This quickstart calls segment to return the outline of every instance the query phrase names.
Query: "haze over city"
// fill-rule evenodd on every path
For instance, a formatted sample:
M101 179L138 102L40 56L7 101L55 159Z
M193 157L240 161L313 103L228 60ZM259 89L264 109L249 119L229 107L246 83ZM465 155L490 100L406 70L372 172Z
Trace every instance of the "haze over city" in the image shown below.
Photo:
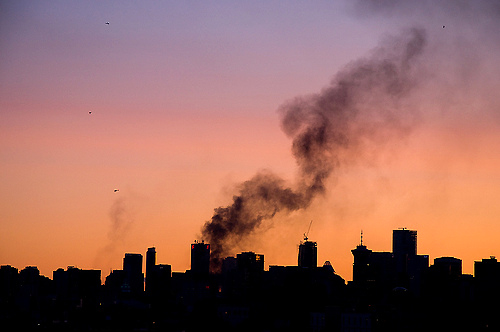
M254 219L259 221L243 236L234 238L223 254L251 251L265 254L265 265L296 265L298 246L310 224L309 238L318 243L318 264L329 260L337 273L346 280L352 280L352 249L358 245L362 229L366 246L381 251L391 251L391 230L403 227L419 231L418 253L434 257L455 256L463 260L463 272L473 274L473 261L499 254L500 134L500 5L490 1L398 2L345 1L283 2L151 2L3 1L0 5L0 183L0 263L22 268L33 264L47 277L58 268L69 266L106 271L120 268L124 252L144 254L146 248L156 246L159 261L172 265L173 272L190 269L190 242L207 238L206 223L234 202L249 182L269 173L278 188L292 188L293 205L264 205ZM342 95L344 108L333 116L342 125L327 133L341 140L329 140L319 159L303 159L295 144L305 125L318 128L316 119L338 104Z

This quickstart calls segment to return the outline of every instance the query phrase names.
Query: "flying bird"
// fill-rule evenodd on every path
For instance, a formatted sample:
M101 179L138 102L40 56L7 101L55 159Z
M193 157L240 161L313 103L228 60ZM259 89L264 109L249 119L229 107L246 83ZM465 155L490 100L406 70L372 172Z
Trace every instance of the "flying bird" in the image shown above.
M445 25L443 25L442 28L445 28Z
M118 189L114 189L114 192L118 192L120 190Z
M89 110L89 114L92 114L91 110L90 112Z
M107 22L104 24L108 25L111 23Z

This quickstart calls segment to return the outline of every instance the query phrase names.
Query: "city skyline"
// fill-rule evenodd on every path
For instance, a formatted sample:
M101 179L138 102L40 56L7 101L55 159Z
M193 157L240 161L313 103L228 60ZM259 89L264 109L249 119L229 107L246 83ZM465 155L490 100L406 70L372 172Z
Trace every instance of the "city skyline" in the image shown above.
M487 1L463 2L404 1L375 3L362 1L272 3L192 2L108 2L102 3L5 1L0 4L0 169L0 263L20 268L36 265L44 276L69 265L106 272L120 267L124 252L145 254L144 248L156 247L159 261L171 264L174 272L190 269L190 251L184 244L205 239L204 227L221 209L232 205L246 182L262 174L275 174L303 205L265 210L249 234L232 239L229 254L250 251L266 253L265 265L296 265L299 242L313 219L309 237L318 244L318 265L328 260L343 279L352 280L352 249L358 244L360 230L364 231L364 243L374 250L391 251L390 230L402 227L419 230L419 252L433 258L453 256L462 259L464 273L473 274L473 261L499 255L500 209L496 201L500 195L500 95L500 23L498 5ZM340 115L362 114L362 120L342 122L340 134L355 144L320 161L328 165L319 190L311 197L310 165L297 158L295 130L290 121L292 110L304 105L321 108L314 98L335 99L341 95L324 93L359 82L359 87L346 95L356 99ZM396 75L365 75L389 62L397 64ZM379 90L380 80L389 77L390 84Z
M361 241L351 252L353 257L353 280L347 281L337 274L329 260L322 265L317 262L317 243L308 239L307 232L300 244L296 266L270 265L268 271L264 267L265 254L249 251L221 259L218 253L210 258L210 244L200 241L191 242L191 269L184 272L173 272L170 264L157 264L155 247L148 248L146 254L146 274L143 268L143 254L125 252L122 269L112 270L101 283L101 271L69 267L65 270L61 268L53 272L53 279L41 275L36 267L27 267L21 270L8 265L0 265L0 301L1 309L0 326L7 328L22 327L27 330L59 330L78 331L83 329L105 331L125 330L158 331L197 331L201 328L221 330L288 331L291 327L319 331L381 331L394 330L419 331L425 328L462 330L495 329L498 325L498 306L495 301L500 291L498 280L500 273L500 264L494 256L474 262L474 276L462 273L462 261L454 257L440 257L429 263L429 255L417 255L417 230L402 228L392 231L392 252L382 252L369 249Z
M133 270L142 272L143 291L147 292L146 284L154 272L154 267L168 266L170 273L186 273L190 272L208 278L208 274L218 274L222 272L209 270L210 253L210 244L203 241L195 241L189 244L190 267L183 271L175 269L168 261L158 260L156 247L149 247L143 252L123 252L118 268L109 270L109 274L105 271L73 265L59 267L48 276L40 272L40 276L51 278L55 272L66 269L75 269L99 271L103 286L105 279L115 271L120 270L126 271ZM460 257L450 256L443 256L430 259L429 254L418 252L417 230L413 230L403 227L392 231L391 250L379 250L368 245L363 239L363 231L359 235L359 241L351 249L351 272L356 270L356 253L367 251L377 254L389 254L398 262L401 258L399 253L403 252L425 260L420 263L422 269L428 268L436 262L451 260L460 261L461 274L475 276L475 273L468 273L463 271L463 261ZM355 281L356 277L347 278L335 270L335 264L328 260L322 262L318 261L317 253L322 245L304 235L304 239L297 245L295 264L286 265L278 263L269 265L264 258L266 253L261 253L251 250L239 252L223 258L223 260L236 258L243 254L251 254L262 257L262 271L269 271L270 267L277 266L307 268L315 268L327 265L331 266L337 275L341 277L346 283ZM8 264L1 265L12 267L18 270L39 268L35 265L20 267ZM490 259L497 259L494 255L477 258L473 261L473 265L479 262ZM148 271L152 272L148 279ZM350 273L351 277L357 273Z

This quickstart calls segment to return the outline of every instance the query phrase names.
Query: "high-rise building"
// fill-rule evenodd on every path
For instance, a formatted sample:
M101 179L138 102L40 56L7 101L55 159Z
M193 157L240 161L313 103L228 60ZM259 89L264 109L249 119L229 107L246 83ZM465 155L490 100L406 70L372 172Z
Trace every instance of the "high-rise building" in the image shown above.
M374 287L374 286L380 289L390 289L394 284L395 275L394 260L394 255L390 252L375 252L369 249L364 245L361 236L361 242L355 249L351 250L354 258L353 271L353 283L358 286L363 287Z
M310 241L306 240L306 241L300 243L299 247L298 262L298 267L317 268L317 243Z
M399 279L404 279L408 278L408 271L409 267L408 265L412 258L416 256L417 250L417 231L413 230L409 230L405 228L401 228L393 231L393 252L396 266L396 270Z
M476 287L476 296L478 303L482 306L489 306L488 310L494 309L499 309L500 305L497 300L500 295L500 264L494 256L492 256L488 259L484 259L474 262L474 276Z
M146 255L146 281L145 290L147 294L153 301L157 301L167 296L170 290L171 282L171 266L164 264L156 264L156 252L155 247L150 247L152 248L148 248Z
M417 253L417 230L409 230L405 228L401 228L393 231L393 252L395 256L404 255L411 256L415 256Z
M417 255L417 231L404 229L393 230L393 252L374 252L368 249L364 246L362 241L352 252L354 257L353 272L353 282L361 287L364 284L375 284L381 289L390 289L394 287L403 287L412 291L415 295L419 295L423 272L429 267L428 255Z
M144 291L144 275L142 272L142 262L143 256L140 254L130 253L126 253L123 262L123 270L125 274L125 281L130 287L130 293L138 294Z
M191 244L191 272L196 275L208 276L209 272L210 262L210 244L196 241Z
M370 267L370 258L372 251L366 247L363 243L363 234L361 231L361 240L359 245L355 249L351 250L354 258L353 269L353 282L358 283L363 283L367 281L369 277L370 273L369 269Z
M156 252L155 247L150 247L152 248L148 248L146 255L146 283L145 287L146 293L150 293L151 292L151 288L153 276L156 264Z
M412 289L415 294L418 294L420 290L421 279L423 271L429 266L429 260L428 255L417 255L417 231L404 228L393 230L393 253L395 262L396 274L396 278L398 285Z

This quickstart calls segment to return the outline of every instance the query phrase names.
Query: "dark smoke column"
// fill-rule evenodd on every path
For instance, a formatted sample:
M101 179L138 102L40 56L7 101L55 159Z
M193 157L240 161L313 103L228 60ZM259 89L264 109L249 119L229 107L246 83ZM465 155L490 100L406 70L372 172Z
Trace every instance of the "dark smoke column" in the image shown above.
M307 208L314 197L325 192L326 188L325 182L337 168L362 160L367 152L372 154L387 142L407 135L412 126L413 115L411 110L401 106L403 100L411 91L417 82L416 63L425 46L425 32L418 29L412 29L399 36L385 40L370 56L352 63L336 75L330 85L317 94L311 96L296 98L281 107L282 129L293 140L292 151L299 168L297 179L293 185L270 172L259 172L252 178L239 185L238 194L233 197L233 202L230 206L216 208L210 221L206 222L202 230L203 239L212 246L211 270L215 272L220 269L221 259L234 253L232 251L242 239L249 235L265 221L272 219L275 214L281 211L286 212Z

